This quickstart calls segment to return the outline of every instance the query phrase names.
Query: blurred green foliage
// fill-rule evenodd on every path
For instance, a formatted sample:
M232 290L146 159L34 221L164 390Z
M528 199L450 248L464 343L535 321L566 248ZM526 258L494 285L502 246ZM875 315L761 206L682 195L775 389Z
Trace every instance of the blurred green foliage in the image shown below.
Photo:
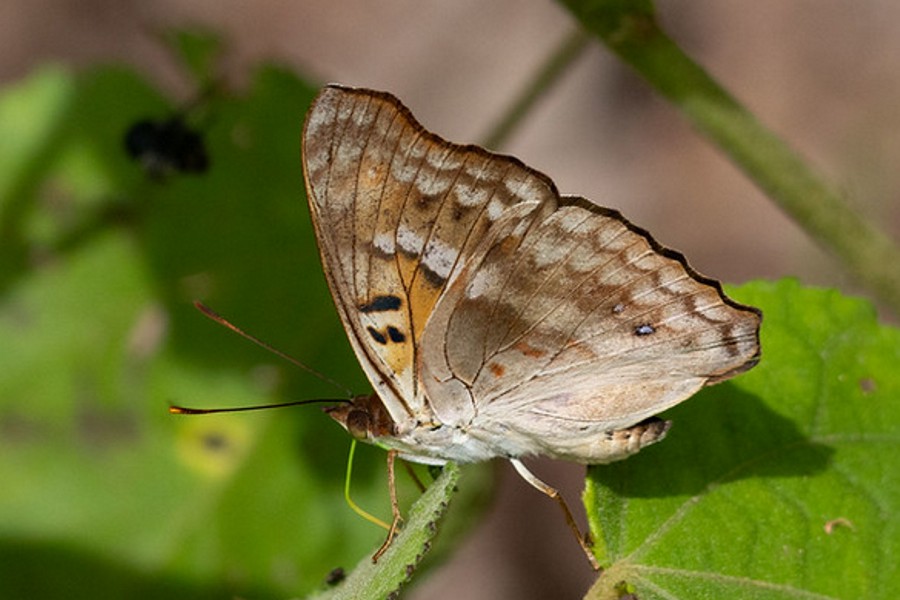
M164 119L178 112L150 83L124 67L100 67L79 74L48 66L2 93L0 106L0 416L0 586L5 597L133 597L289 597L319 589L332 568L354 564L381 542L383 532L356 517L341 495L349 437L315 407L252 414L193 417L167 415L168 402L194 406L244 406L288 399L344 397L344 393L294 368L201 316L190 303L199 298L253 333L361 393L369 390L350 350L325 285L305 205L299 144L303 115L316 90L293 75L274 67L261 67L246 91L217 90L203 98L204 119L196 126L206 140L212 164L207 173L154 180L123 151L123 134L140 118ZM353 485L357 502L386 517L389 513L382 451L366 447L359 451ZM404 488L407 502L417 493Z

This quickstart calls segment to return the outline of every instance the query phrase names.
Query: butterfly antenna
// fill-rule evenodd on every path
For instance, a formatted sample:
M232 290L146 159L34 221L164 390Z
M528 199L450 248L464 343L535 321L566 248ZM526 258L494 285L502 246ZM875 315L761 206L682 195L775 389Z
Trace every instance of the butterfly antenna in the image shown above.
M207 306L199 301L194 301L194 306L206 316L217 323L224 326L230 330L301 369L327 383L345 392L348 397L353 397L353 391L329 377L305 364L241 329ZM305 401L300 401L296 403L286 403L290 405L307 402ZM257 407L248 407L247 410L253 409Z
M169 405L169 414L199 415L221 413L242 412L267 409L279 408L309 404L318 403L351 403L346 399L309 399L280 403L230 408L213 408L209 409L185 407L177 405Z

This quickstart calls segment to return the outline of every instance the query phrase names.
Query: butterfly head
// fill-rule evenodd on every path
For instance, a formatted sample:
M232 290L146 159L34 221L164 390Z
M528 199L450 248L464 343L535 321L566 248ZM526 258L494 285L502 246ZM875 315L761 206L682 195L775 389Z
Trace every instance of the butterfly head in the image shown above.
M366 441L370 441L376 438L394 435L394 423L390 416L385 409L381 399L375 394L364 396L357 396L347 403L325 408L325 412L341 425L346 431L356 439Z

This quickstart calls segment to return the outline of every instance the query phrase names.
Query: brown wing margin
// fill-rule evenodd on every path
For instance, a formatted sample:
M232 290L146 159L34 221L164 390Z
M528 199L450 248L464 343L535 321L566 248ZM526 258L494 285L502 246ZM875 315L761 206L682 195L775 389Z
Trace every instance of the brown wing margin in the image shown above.
M578 206L584 209L616 219L631 231L642 237L648 242L652 249L661 255L678 262L693 279L716 290L723 303L737 310L754 314L760 323L763 315L760 309L737 302L725 294L720 281L705 276L694 269L683 254L661 244L645 229L634 224L617 210L597 205L582 197L574 196L561 196L560 201L560 206ZM725 373L720 374L707 380L709 385L731 378L754 367L761 360L761 348L759 336L759 324L756 325L755 336L756 353L743 364Z

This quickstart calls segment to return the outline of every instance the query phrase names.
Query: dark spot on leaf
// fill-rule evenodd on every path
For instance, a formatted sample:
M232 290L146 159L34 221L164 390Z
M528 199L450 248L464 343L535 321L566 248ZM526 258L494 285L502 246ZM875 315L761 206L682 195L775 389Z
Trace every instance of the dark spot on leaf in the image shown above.
M205 449L211 452L221 452L227 449L229 445L227 436L220 432L211 431L204 434L202 438L202 443Z
M325 580L326 585L333 586L338 584L342 582L346 577L345 570L341 567L337 567L328 573Z
M859 386L862 392L867 395L877 390L877 386L874 380L870 378L863 378L859 380Z
M634 591L632 586L623 580L619 582L615 585L615 591L617 595L617 600L640 600L639 596Z

